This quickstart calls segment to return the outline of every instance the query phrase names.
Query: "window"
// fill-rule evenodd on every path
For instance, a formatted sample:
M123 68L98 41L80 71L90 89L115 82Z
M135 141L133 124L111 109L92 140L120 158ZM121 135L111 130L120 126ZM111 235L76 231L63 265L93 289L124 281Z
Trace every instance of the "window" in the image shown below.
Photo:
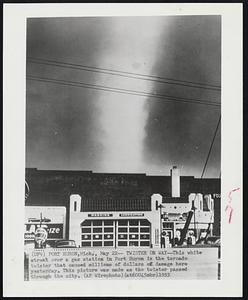
M149 221L145 219L146 220L140 220L140 226L150 226L150 222Z
M82 235L81 238L83 240L90 240L91 239L91 235L89 234L90 235L84 234L86 235Z
M128 226L128 220L119 220L118 222L118 226Z
M118 232L127 232L128 230L128 228L126 227L119 227L118 230Z
M100 220L94 220L93 222L93 226L102 226L102 221Z
M104 226L113 226L113 221L111 220L105 220L104 222Z
M113 234L104 234L104 239L113 239L114 235L113 237Z
M81 225L82 226L91 226L91 220L86 220L82 222Z
M93 247L101 247L102 245L102 241L96 241L98 242L93 242Z
M141 236L140 234L140 239L150 239L150 235L148 234L142 234Z
M91 242L82 242L81 245L83 247L91 247Z
M138 234L130 234L129 237L129 239L138 239Z
M113 229L115 228L111 227L105 227L104 230L104 232L113 232Z
M118 239L127 239L128 235L126 234L118 234Z
M104 244L104 246L108 246L113 247L113 242L111 241L105 241Z
M149 244L150 246L149 241L141 241L140 244L140 246L149 246Z
M97 240L102 239L102 235L100 234L94 234L93 237L94 240L96 240L99 239Z
M86 220L81 223L81 243L82 247L114 247L115 245L118 247L136 246L140 246L149 247L150 243L150 222L144 219L106 220L101 220Z
M91 228L89 227L90 228L84 227L82 227L81 230L82 233L90 233L91 232Z
M138 226L138 220L130 220L129 223L130 226Z
M118 244L118 246L127 246L127 242L125 241L119 241Z
M133 227L135 228L130 227L129 230L129 232L138 232L138 227Z
M138 241L130 241L129 244L129 246L138 246Z
M140 231L141 232L150 232L150 228L148 227L144 227L142 228L141 226Z

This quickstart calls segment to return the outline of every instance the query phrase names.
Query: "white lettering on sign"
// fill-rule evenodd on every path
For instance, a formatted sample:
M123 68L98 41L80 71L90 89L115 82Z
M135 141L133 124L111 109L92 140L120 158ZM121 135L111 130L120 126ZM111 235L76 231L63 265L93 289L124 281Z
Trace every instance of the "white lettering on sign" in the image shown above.
M59 233L60 232L60 228L56 228L52 227L47 230L49 234L50 233Z
M144 216L144 213L120 213L119 216L122 217L139 217Z
M114 214L102 213L94 213L92 214L88 214L88 217L112 217L113 215Z
M24 233L24 239L34 239L35 237L35 233L30 233L26 232L28 233Z
M221 198L221 195L219 194L213 194L213 197L216 198Z

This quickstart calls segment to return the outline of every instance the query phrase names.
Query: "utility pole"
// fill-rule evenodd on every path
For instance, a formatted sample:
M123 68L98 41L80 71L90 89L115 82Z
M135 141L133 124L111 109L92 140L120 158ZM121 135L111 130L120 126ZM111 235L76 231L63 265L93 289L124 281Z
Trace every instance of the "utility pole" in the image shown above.
M163 207L161 203L158 207L159 207L160 211L160 246L162 249L162 209Z
M42 225L42 213L40 213L40 228Z
M196 208L194 204L195 200L193 200L192 203L192 208L191 209L193 210L194 218L194 230L195 238L197 234L196 229L196 219L195 212Z

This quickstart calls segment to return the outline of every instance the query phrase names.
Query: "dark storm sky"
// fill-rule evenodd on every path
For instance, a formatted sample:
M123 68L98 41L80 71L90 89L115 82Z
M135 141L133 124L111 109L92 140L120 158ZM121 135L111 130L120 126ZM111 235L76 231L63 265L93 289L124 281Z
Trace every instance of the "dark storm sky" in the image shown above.
M186 175L200 176L220 114L220 108L204 105L169 102L162 99L146 98L100 91L27 80L26 127L26 167L36 167L42 169L63 169L90 170L102 172L144 172L148 174L168 174L171 166L176 165L181 168L181 174ZM182 16L178 17L137 17L71 18L29 19L27 23L27 57L39 58L90 66L158 76L208 84L220 85L221 55L221 19L217 16ZM102 85L181 97L201 99L220 103L220 92L134 79L32 63L27 60L27 75ZM220 131L219 129L213 148L205 177L218 177L220 173Z

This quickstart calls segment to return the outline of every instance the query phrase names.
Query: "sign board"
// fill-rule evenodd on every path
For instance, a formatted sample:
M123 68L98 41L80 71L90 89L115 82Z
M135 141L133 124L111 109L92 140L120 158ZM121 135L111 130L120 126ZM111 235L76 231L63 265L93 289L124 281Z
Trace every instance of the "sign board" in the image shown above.
M144 213L120 213L119 216L122 217L143 217L144 215Z
M186 221L187 217L187 214L175 213L163 213L161 217L163 218L161 219L172 221Z
M91 213L93 214L88 214L88 217L113 217L113 214L105 213Z
M64 227L63 224L59 223L50 223L42 226L41 228L44 228L46 231L48 236L47 239L50 240L56 239L61 239L65 238L63 236ZM31 224L27 223L25 224L26 228L26 232L24 234L24 238L29 240L33 240L35 236L35 233L38 228L40 228L40 224Z
M26 240L35 240L35 234L39 228L46 231L47 240L56 240L65 238L66 212L66 207L58 207L36 206L25 206L25 220L24 227L25 225L24 238Z

